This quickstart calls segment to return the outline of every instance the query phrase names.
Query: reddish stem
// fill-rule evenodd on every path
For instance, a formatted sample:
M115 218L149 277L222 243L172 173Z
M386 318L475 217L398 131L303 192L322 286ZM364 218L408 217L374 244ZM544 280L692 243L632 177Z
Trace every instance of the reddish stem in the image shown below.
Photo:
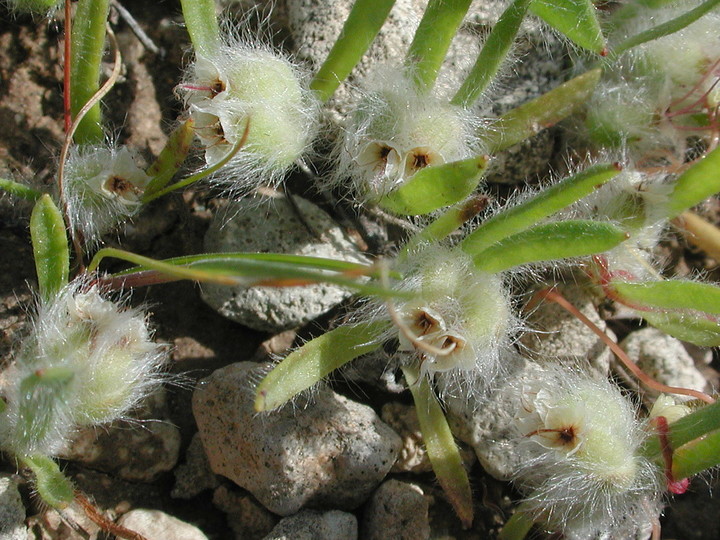
M530 304L537 304L535 297L552 301L556 303L580 320L598 336L613 352L622 363L646 386L660 392L692 396L712 405L715 401L712 397L702 392L691 389L667 386L655 380L642 371L612 339L603 331L559 293L552 288L539 291L531 301Z
M687 491L689 484L689 478L676 480L672 472L672 463L673 449L669 440L669 428L667 418L663 416L658 416L652 420L657 429L661 447L663 459L665 463L665 473L668 490L674 494L682 494Z

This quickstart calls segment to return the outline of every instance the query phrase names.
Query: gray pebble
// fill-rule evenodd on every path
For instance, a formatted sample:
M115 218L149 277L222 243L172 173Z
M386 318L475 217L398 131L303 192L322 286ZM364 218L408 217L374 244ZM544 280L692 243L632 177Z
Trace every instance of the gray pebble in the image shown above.
M16 483L9 477L3 475L0 479L0 539L5 540L25 540L28 533L24 523L26 515L24 506Z
M355 246L326 212L305 199L295 196L294 198L305 224L284 197L275 198L261 205L256 200L246 199L230 203L224 215L216 215L205 237L206 252L277 252L364 263L366 262ZM234 287L211 284L203 285L203 299L223 316L257 330L274 333L303 325L318 317L350 296L352 291L335 285L320 283L301 287ZM313 232L307 230L306 223Z
M207 536L196 527L158 510L136 509L125 514L118 520L118 524L142 535L148 540L165 540L169 539L178 540L207 540Z
M340 509L354 509L363 502L391 468L397 457L401 444L400 438L380 420L370 407L353 402L327 389L319 389L313 401L299 411L290 406L275 412L259 415L254 411L255 385L268 367L243 361L218 370L198 385L193 397L193 411L212 470L227 477L250 492L270 511L285 516L293 514L305 505L320 506L325 505Z
M431 533L429 519L429 502L422 489L414 484L393 479L383 483L372 496L365 509L363 517L363 540L382 540L386 539L409 540L424 540L429 538Z
M263 540L356 540L358 536L358 527L357 518L352 514L336 510L321 512L310 510L304 510L295 515L284 518L277 525Z

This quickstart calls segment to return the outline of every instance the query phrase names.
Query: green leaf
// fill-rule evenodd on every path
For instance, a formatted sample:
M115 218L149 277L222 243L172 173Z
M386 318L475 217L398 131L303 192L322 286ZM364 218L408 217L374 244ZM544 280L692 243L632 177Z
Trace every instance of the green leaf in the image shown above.
M30 229L33 251L41 298L46 301L50 300L68 283L69 275L69 254L68 241L63 216L48 194L46 194L38 199L31 214Z
M523 505L521 504L520 506L505 524L498 535L498 540L523 540L535 524L531 516L523 510Z
M109 11L109 0L79 0L76 4L76 10L72 25L71 82L71 107L73 119L77 116L79 112L98 90L102 59L105 48L105 36L107 19ZM98 144L103 142L105 136L103 131L100 105L96 104L86 114L75 131L74 138L77 143Z
M590 167L583 171L567 178L543 190L532 198L516 206L499 213L486 221L465 238L461 245L463 250L471 255L476 255L502 239L527 229L542 220L582 198L601 186L617 175L620 171L618 164L599 164Z
M472 0L430 0L427 6L408 51L406 63L411 69L417 87L421 89L430 89L433 85L451 42L469 7Z
M688 478L696 474L707 471L720 465L720 428L715 431L707 434L700 439L695 440L674 451L673 456L672 472L676 479Z
M388 211L402 215L423 215L457 202L465 198L473 192L479 183L482 174L487 167L488 159L485 155L478 157L424 168L415 173L411 178L398 188L384 196L378 202L379 206Z
M104 257L120 258L139 266L115 274L106 281L115 282L125 287L131 287L169 282L184 279L233 286L268 286L273 287L306 285L311 283L328 282L349 288L368 295L402 297L408 293L389 290L375 284L365 282L364 276L377 276L375 267L357 263L297 255L264 253L215 253L176 258L159 261L115 248L106 248L98 251L88 268L89 273L95 271Z
M327 58L312 81L310 86L317 94L319 99L324 102L330 98L340 84L349 74L365 53L380 30L396 0L356 0L339 36L332 48Z
M181 0L181 4L186 27L194 48L198 52L210 55L220 42L220 33L216 15L216 11L215 0Z
M181 124L171 133L165 146L156 159L146 172L152 179L145 188L144 196L147 197L164 188L181 167L188 155L195 135L194 122L191 118Z
M593 93L602 73L601 69L597 68L576 77L541 96L506 113L499 118L491 130L486 130L483 136L489 152L494 154L535 135L544 129L552 126L570 115L586 103Z
M640 311L641 315L652 325L677 338L702 346L715 346L720 345L720 288L710 284L679 280L668 280L651 282L633 283L612 281L610 285L618 297L629 306Z
M505 10L489 35L470 73L450 103L467 107L473 104L483 93L499 70L502 63L506 58L518 32L521 23L525 15L531 0L514 0L510 6Z
M469 480L452 433L440 405L435 396L426 377L418 378L417 369L405 365L402 369L414 400L415 408L428 457L438 480L459 518L467 529L471 526L473 519L472 493L470 487Z
M720 191L720 146L712 151L684 172L676 181L668 203L668 220L676 217L686 210L700 203L709 197Z
M25 466L31 469L35 477L35 486L39 495L44 502L53 508L62 510L68 506L74 499L74 490L71 483L60 470L58 464L47 456L37 455L31 456L20 456L19 459Z
M581 220L549 223L537 226L512 236L508 237L476 255L472 256L476 267L480 270L493 273L501 272L520 265L576 257L581 257L609 250L626 240L628 236L625 231L610 224Z
M376 321L338 327L306 343L300 348L291 353L266 376L258 386L255 403L255 410L259 412L273 410L286 403L299 393L313 386L336 369L356 358L379 348L383 344L377 339L388 328L389 322Z
M720 401L716 403L704 406L681 418L669 425L668 440L671 447L676 449L681 447L691 441L701 437L710 432L720 429ZM642 455L651 458L660 457L662 452L660 442L658 437L652 437L647 439L640 451Z
M42 196L42 193L25 185L8 179L0 178L0 188L10 194L31 201L35 201Z
M548 24L566 36L577 45L590 51L600 54L605 50L606 45L592 0L534 0L529 9Z
M720 4L720 0L706 0L704 3L685 13L676 18L659 25L634 36L628 39L613 49L611 57L615 58L630 49L641 44L669 35L683 29L691 24L707 13L713 10Z

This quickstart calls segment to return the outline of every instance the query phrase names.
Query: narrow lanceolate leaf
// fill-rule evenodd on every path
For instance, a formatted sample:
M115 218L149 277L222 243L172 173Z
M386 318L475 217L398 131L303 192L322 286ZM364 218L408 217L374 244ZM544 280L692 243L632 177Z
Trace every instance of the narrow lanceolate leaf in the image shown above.
M215 0L181 0L181 4L186 27L193 46L196 51L208 53L218 46L220 39L220 34L216 14Z
M426 377L419 379L417 369L405 365L402 369L412 394L418 419L426 450L435 474L438 480L459 518L466 528L472 524L473 518L472 495L468 477L448 423Z
M423 215L458 202L470 195L478 185L482 174L487 167L488 159L485 155L478 157L425 168L420 170L401 186L383 197L378 202L379 206L388 211L402 215Z
M701 438L693 441L674 451L673 455L672 470L674 478L679 479L688 478L694 475L717 467L720 463L720 428Z
M0 189L15 196L32 201L36 201L42 194L42 193L25 185L8 179L0 178Z
M502 63L506 58L514 42L522 21L526 13L531 0L514 0L511 5L507 8L493 28L484 45L470 73L452 100L453 104L467 107L473 104L484 92L499 70Z
M35 487L43 502L56 509L64 509L74 500L74 491L73 486L60 470L57 463L50 458L42 455L34 455L32 456L23 456L19 457L20 461L33 472L35 479Z
M154 193L164 188L167 184L178 171L188 155L195 135L194 126L194 120L188 119L172 132L168 139L167 143L156 159L146 172L152 179L147 186L145 190L144 196L148 197Z
M677 280L631 283L612 281L611 286L617 296L629 306L639 310L642 316L653 326L679 339L703 346L720 346L720 287L710 284Z
M603 36L592 0L534 0L529 8L533 13L541 18L548 24L566 36L577 45L587 50L600 54L605 50L606 42Z
M668 218L674 218L686 210L698 204L716 193L720 192L720 147L718 147L683 173L676 181L668 203Z
M668 435L668 442L672 448L677 449L691 441L703 436L710 432L720 429L720 400L714 403L700 408L670 424ZM658 437L651 437L646 441L641 449L642 455L651 458L659 457L662 452L660 441Z
M107 19L109 11L109 0L78 0L72 28L71 83L71 107L73 119L77 116L79 112L98 90L102 59L105 48L105 36ZM99 144L104 141L100 105L96 104L86 114L75 131L74 138L76 142L81 143Z
M63 216L48 194L41 197L36 203L31 216L30 225L30 230L40 294L43 300L51 300L59 290L68 283L69 271L69 254L68 241Z
M495 215L473 231L462 243L462 249L471 255L476 255L502 239L527 229L545 218L550 216L587 195L614 177L621 171L617 164L599 164L590 167L579 173L569 177L542 191L532 198L514 207Z
M418 88L423 89L430 89L433 85L451 42L469 7L472 0L430 0L408 51L406 63L411 70Z
M519 265L576 257L581 257L606 251L616 246L628 238L627 233L619 228L609 224L582 220L556 222L540 225L504 239L473 257L475 265L479 270L494 273L503 271Z
M347 287L365 294L383 297L401 297L408 294L387 289L366 280L366 276L376 276L376 267L357 263L297 255L265 253L218 253L176 258L160 261L114 248L104 248L97 253L88 267L89 272L95 271L104 257L118 258L139 265L103 280L121 287L133 287L170 282L184 279L233 286L265 286L274 287L299 286L325 282Z
M319 99L324 102L330 98L340 84L349 74L365 53L380 30L396 0L356 0L339 36L332 48L328 56L311 83L310 87L316 92Z
M257 388L255 410L259 412L273 410L285 404L299 393L312 387L332 372L353 359L377 349L383 344L377 339L388 327L388 322L366 322L357 324L338 327L308 342L281 361L263 380Z
M576 77L541 96L506 113L499 118L491 132L482 135L491 154L496 153L535 135L541 131L556 124L574 112L590 98L599 80L602 69L596 68Z

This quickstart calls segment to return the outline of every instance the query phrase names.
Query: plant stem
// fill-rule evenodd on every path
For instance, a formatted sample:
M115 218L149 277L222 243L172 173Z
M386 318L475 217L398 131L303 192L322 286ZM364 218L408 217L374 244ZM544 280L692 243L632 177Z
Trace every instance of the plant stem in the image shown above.
M469 75L453 98L451 103L465 107L472 105L486 89L499 70L502 63L506 58L513 44L521 23L532 0L514 0L512 4L507 8L493 28L484 45Z
M339 36L332 48L327 58L310 84L310 88L315 91L319 99L323 102L327 101L360 60L380 30L396 0L356 0Z
M688 211L683 213L672 221L673 223L683 231L686 239L703 250L718 262L720 262L720 228L704 219L696 214Z
M196 52L205 53L212 53L217 47L220 42L220 32L215 9L215 0L181 0L182 11L186 26L193 46Z
M430 0L407 53L406 64L411 69L417 88L421 90L431 90L451 42L469 7L472 0Z
M74 119L83 107L98 90L102 58L105 47L105 39L106 25L109 9L109 0L78 0L72 29L70 96L72 115ZM75 142L89 144L101 143L104 138L100 106L99 102L89 110L77 127L75 133Z

